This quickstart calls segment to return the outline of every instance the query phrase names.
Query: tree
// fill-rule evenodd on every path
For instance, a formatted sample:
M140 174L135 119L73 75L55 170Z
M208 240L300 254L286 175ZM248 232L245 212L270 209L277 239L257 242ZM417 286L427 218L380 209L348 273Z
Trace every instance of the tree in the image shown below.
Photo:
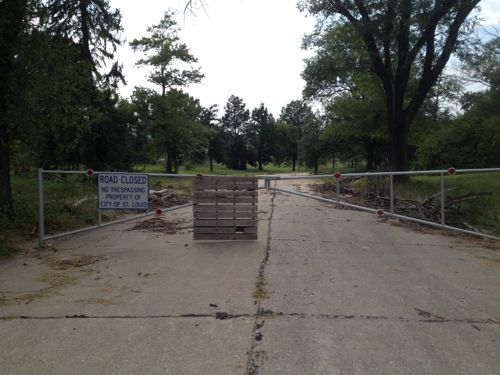
M388 131L391 145L389 154L390 168L394 170L406 170L408 166L408 139L410 127L426 97L439 78L450 57L475 22L467 19L480 0L457 1L447 0L426 1L394 0L387 1L337 0L307 0L302 3L303 8L318 18L318 33L323 35L322 25L326 25L326 32L339 27L343 27L347 24L351 25L361 39L373 72L378 77L384 92ZM414 90L410 90L410 79L418 76Z
M133 50L143 52L146 56L137 62L137 66L148 66L152 67L152 71L149 75L149 81L157 85L161 86L161 95L165 96L168 88L181 87L194 83L200 82L203 77L199 69L192 68L191 64L196 63L198 59L191 55L187 46L179 41L177 24L175 20L173 12L165 12L164 16L160 23L152 26L147 29L149 35L140 39L134 39L130 44ZM178 63L188 64L190 69L179 69Z
M276 123L275 136L275 151L273 154L273 161L278 164L292 164L294 159L294 155L297 155L297 148L296 144L297 140L297 132L295 126L280 119L278 119ZM294 169L296 164L293 164Z
M284 107L282 109L279 120L286 123L291 124L294 128L294 136L291 140L292 144L287 148L289 152L286 156L286 160L292 164L292 170L295 171L296 167L300 160L300 145L303 134L305 123L314 117L314 115L311 109L304 101L298 100L293 100Z
M171 89L164 97L155 93L150 99L151 107L150 128L153 145L158 156L166 156L166 169L167 173L177 173L181 162L187 155L198 152L204 152L207 145L205 131L199 120L202 108L198 100L179 90Z
M225 163L229 168L237 170L246 170L247 166L246 165L249 160L246 132L247 122L251 116L243 101L243 99L231 94L224 108L225 112L221 119L221 128L224 132L226 140L226 158Z
M305 162L306 166L314 168L314 174L318 174L319 162L324 152L321 142L321 135L323 128L322 123L319 118L315 116L311 116L307 118L304 124L304 128L303 137L301 144L302 153L304 162Z
M40 13L40 29L54 39L66 41L65 43L76 47L78 53L73 64L73 77L72 84L75 89L70 97L73 101L70 108L78 113L75 123L79 134L73 141L78 152L78 157L71 160L76 164L83 163L96 169L111 168L123 168L130 163L129 127L124 114L118 107L119 101L116 92L118 82L125 82L118 61L113 61L117 46L122 44L118 34L122 31L120 10L110 8L109 0L49 0L46 9L46 14ZM111 66L106 68L111 59Z
M80 147L81 159L84 163L98 170L126 170L130 169L133 155L132 150L132 137L131 130L134 120L133 114L125 101L120 99L116 93L112 94L105 91L99 91L98 103L99 119L92 124L92 131L84 134L80 141Z
M200 123L207 128L208 144L208 148L207 152L209 159L209 164L210 172L213 172L213 165L214 155L217 149L217 144L219 139L218 134L219 133L217 128L218 120L217 116L218 110L218 105L214 104L208 108L204 108L201 113L200 118Z
M247 128L247 133L248 135L250 148L254 155L254 158L257 162L259 171L263 171L264 164L270 162L274 149L275 121L273 116L262 103L260 106L252 111L251 120Z
M18 57L22 65L22 70L18 71L19 86L25 88L24 101L22 115L10 119L15 126L12 132L14 138L24 145L32 153L34 164L47 169L62 167L70 168L74 166L78 166L81 161L81 138L90 131L90 119L98 117L96 107L88 105L87 98L82 98L82 86L81 71L79 66L80 56L79 47L71 41L51 34L43 30L33 29L25 33L23 43L26 47L20 50ZM23 155L13 155L14 160Z
M107 74L102 75L99 69L104 67L108 60L113 59L117 46L121 44L118 34L122 31L120 10L112 10L109 4L109 0L48 0L48 29L50 33L72 41L79 46L80 54L79 64L81 67L83 76L87 79L88 90L92 91L95 86L102 80L106 81L112 76L123 80L120 67L116 61Z
M10 160L11 146L9 117L6 114L13 112L13 108L18 101L18 96L16 95L15 78L15 74L17 67L16 55L19 51L19 43L22 32L25 25L25 18L27 11L27 0L5 0L0 3L0 115L0 210L7 208L13 215L12 196L12 192L10 178Z

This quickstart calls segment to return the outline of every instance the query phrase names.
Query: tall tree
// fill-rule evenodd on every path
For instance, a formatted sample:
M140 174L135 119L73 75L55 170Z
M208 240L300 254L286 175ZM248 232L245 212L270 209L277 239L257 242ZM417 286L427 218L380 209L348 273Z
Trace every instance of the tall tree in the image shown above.
M272 158L275 133L275 121L273 116L262 103L260 106L252 111L251 120L247 128L247 132L249 140L249 144L255 156L254 158L257 162L259 171L263 171L264 164L270 162Z
M246 170L247 166L246 165L249 160L246 133L246 129L250 115L249 111L242 99L234 95L231 95L224 109L225 112L221 120L221 127L225 134L226 140L226 153L227 157L226 161L226 165L232 169L239 170Z
M480 0L438 0L432 1L422 0L416 1L406 0L374 1L352 0L308 0L301 3L305 10L319 18L317 33L324 34L323 28L325 24L327 31L350 24L361 38L370 62L371 69L378 78L384 91L388 130L391 143L389 159L391 169L404 170L408 168L408 138L410 127L430 90L434 86L452 54L473 24L469 17ZM411 76L418 77L414 91L409 89Z
M117 83L124 80L120 66L117 61L113 61L117 46L121 44L120 33L122 31L120 10L111 8L108 0L49 0L47 6L47 17L41 17L41 26L51 37L61 39L76 46L78 50L78 55L74 65L74 76L73 85L76 89L72 97L74 101L72 108L76 109L80 112L76 122L80 136L78 140L79 157L78 161L94 168L124 168L125 150L131 150L115 140L122 138L128 130L128 125L124 123L116 123L117 119L122 118L118 106L119 101L116 94Z
M99 82L103 78L112 75L123 78L118 64L114 63L108 73L103 76L100 71L109 60L113 59L117 48L121 43L118 34L122 31L121 16L119 9L111 9L109 0L49 0L48 9L49 15L48 22L49 32L74 42L79 46L80 54L80 64L85 75L89 79L93 77L95 82Z
M137 62L137 66L148 66L152 67L152 71L149 75L149 81L161 87L161 95L165 96L168 89L175 87L182 87L194 83L200 82L203 76L199 69L191 66L198 61L190 52L186 44L180 42L178 34L178 29L174 13L169 11L165 13L160 23L147 28L148 35L139 39L134 39L130 44L133 50L143 52L146 56ZM179 63L187 64L187 69L179 69Z

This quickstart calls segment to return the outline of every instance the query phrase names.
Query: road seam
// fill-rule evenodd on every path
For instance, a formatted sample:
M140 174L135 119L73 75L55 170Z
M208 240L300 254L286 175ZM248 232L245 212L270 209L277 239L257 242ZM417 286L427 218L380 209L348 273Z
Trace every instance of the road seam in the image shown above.
M262 298L257 298L257 313L255 314L255 318L252 330L251 342L249 351L247 365L245 371L245 375L257 375L259 371L257 361L260 357L260 353L255 351L258 342L263 338L257 331L263 326L265 317L261 312L261 304ZM257 283L261 284L265 279L265 268L269 259L271 249L272 229L272 222L275 206L274 202L276 197L276 191L273 191L270 206L271 204L271 210L268 225L268 232L265 250L264 253L264 257L259 267L258 272ZM260 319L262 322L258 323Z
M223 312L219 312L214 314L191 314L169 315L82 315L42 316L0 316L0 321L27 320L57 320L112 319L201 319L199 318L220 320L243 319L252 318L257 322L260 320L286 318L308 319L343 320L351 320L358 321L362 320L369 321L382 321L412 323L426 323L471 324L494 325L500 325L500 318L495 318L479 319L469 318L453 319L444 317L440 319L434 318L427 318L415 319L395 316L363 315L337 314L315 314L274 312L266 310L259 310L258 314L231 314ZM261 324L254 323L254 329L263 327ZM253 336L254 338L256 332L254 330Z

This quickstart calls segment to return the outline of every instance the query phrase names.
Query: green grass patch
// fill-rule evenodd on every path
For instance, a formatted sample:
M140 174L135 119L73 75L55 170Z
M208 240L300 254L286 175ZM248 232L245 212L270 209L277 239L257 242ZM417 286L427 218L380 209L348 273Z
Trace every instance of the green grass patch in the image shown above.
M242 176L260 175L282 173L291 173L292 169L290 166L269 164L264 165L264 171L258 171L258 167L247 166L247 170L233 170L226 167L225 165L214 163L213 168L213 172L210 171L209 163L202 164L187 168L184 166L180 166L178 173L181 174L195 174L200 173L206 175L211 174L225 176L223 175ZM133 169L137 172L154 173L166 173L163 165L157 164L145 164L140 165L135 165ZM309 170L302 167L297 172L309 172Z
M3 258L8 258L14 256L19 250L10 244L10 241L6 238L0 238L0 259Z

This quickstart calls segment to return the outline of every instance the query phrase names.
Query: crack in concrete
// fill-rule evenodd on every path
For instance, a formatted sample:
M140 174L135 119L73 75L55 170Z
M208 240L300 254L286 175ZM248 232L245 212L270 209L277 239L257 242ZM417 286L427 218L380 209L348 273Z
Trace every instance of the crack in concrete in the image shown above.
M0 316L0 320L54 320L77 319L154 319L177 318L183 319L200 318L212 318L218 320L228 320L242 318L255 318L255 314L232 314L225 312L218 312L214 314L203 314L191 313L176 315L90 315L80 314L56 316L27 316L23 315L19 316Z
M178 319L187 319L208 318L218 320L226 320L248 318L255 319L253 337L258 337L257 341L261 341L262 337L260 330L267 319L286 318L315 319L342 320L358 320L376 321L380 320L396 322L433 323L500 325L500 318L473 319L471 318L455 319L443 317L427 317L419 319L409 318L398 316L392 316L368 315L362 314L358 315L350 314L313 314L292 312L288 313L282 312L274 312L270 310L259 309L256 314L232 314L225 312L218 312L214 314L194 313L190 313L175 315L89 315L82 314L55 316L0 316L0 320L8 321L13 320L56 320L79 319L165 319L169 318Z
M260 366L265 354L260 351L255 350L258 342L262 341L262 334L259 330L263 327L264 321L259 324L258 321L260 316L261 306L261 299L257 299L257 312L252 330L252 335L250 349L248 353L248 359L245 371L245 375L258 375ZM269 259L271 248L271 242L272 238L271 233L272 229L271 227L275 206L274 202L276 197L276 191L274 191L272 196L270 205L271 207L268 225L268 233L264 255L264 257L259 267L257 281L265 284L264 271Z

